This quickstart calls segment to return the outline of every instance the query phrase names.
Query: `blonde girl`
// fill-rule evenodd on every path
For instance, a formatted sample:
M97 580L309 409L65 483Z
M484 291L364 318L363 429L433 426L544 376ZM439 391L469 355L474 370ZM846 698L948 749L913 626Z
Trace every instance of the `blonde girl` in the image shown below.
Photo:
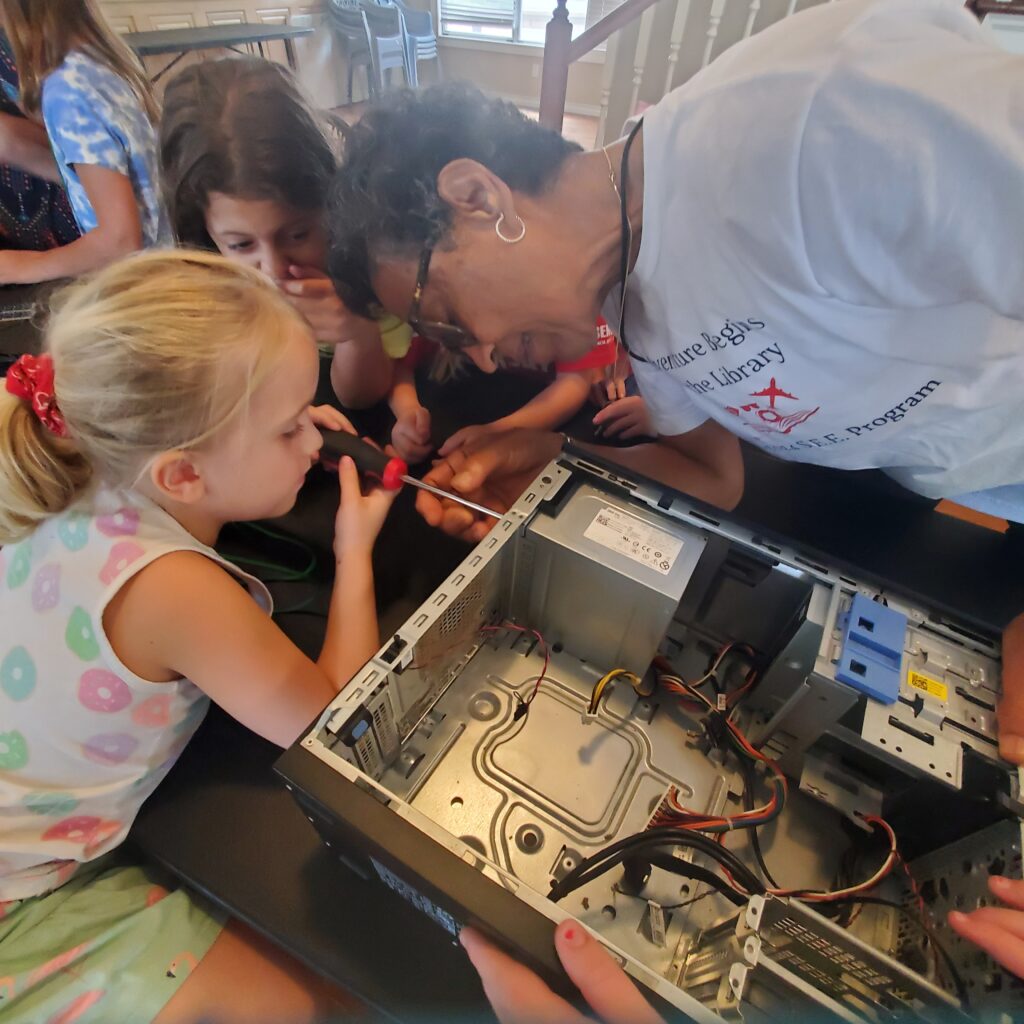
M74 276L97 269L136 249L171 242L171 233L160 193L155 124L159 118L159 110L141 64L108 23L94 0L0 0L0 13L12 46L20 80L21 106L29 117L43 120L51 151L38 153L31 169L65 185L82 238L47 252L0 251L0 283L29 283Z
M280 745L291 743L376 648L378 639L370 557L391 498L376 490L363 496L354 466L344 459L335 539L336 573L322 653L312 662L272 622L267 589L212 550L225 523L280 515L291 507L322 442L316 423L345 426L340 414L309 407L317 384L318 354L309 326L262 274L210 254L169 251L132 256L68 290L48 328L45 355L20 359L0 390L0 845L0 977L10 982L3 1008L17 1020L175 1021L207 1019L306 1020L323 1011L323 996L307 976L183 893L156 886L149 872L123 864L115 853L143 801L156 788L198 725L211 698L253 731Z

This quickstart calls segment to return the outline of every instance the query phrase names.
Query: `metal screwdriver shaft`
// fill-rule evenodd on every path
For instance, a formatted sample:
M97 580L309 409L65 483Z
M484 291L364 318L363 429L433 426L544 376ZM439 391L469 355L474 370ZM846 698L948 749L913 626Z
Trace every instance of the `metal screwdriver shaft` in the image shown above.
M321 457L327 463L337 463L345 455L352 458L358 470L378 478L386 490L397 490L404 483L426 491L446 500L455 502L484 515L498 519L504 518L502 514L456 494L426 483L408 474L408 466L401 458L389 455L353 434L345 432L321 429L324 441Z
M435 487L407 474L402 474L400 479L404 482L442 498L456 502L480 513L500 520L503 516L502 514L451 492Z

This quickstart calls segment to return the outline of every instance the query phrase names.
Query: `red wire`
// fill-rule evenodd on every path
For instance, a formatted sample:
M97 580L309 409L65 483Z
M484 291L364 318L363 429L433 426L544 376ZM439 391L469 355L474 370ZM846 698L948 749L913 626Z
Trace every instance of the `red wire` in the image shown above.
M754 684L757 680L758 676L756 669L752 668L747 674L745 683L736 690L729 694L728 701L731 706L735 705L743 694L747 692Z
M803 890L769 890L773 895L793 896L810 901L823 902L872 889L888 876L897 863L901 863L911 880L912 889L922 909L923 902L906 865L899 854L895 832L883 818L865 815L864 821L886 831L890 841L890 851L881 868L863 883L832 892L819 892ZM674 824L682 828L697 830L720 824L747 820L774 810L778 804L779 790L773 789L771 801L764 809L755 809L732 818L702 819L682 822L670 812L659 810L651 824ZM788 781L776 762L754 747L735 723L726 718L725 722L736 740L748 755L765 764L772 772L781 787L783 795L788 795ZM756 678L756 670L751 670L744 685L732 695L733 701L753 685ZM671 682L662 682L663 686L671 692L690 696L687 690ZM732 886L740 888L726 868L721 868ZM724 846L728 832L721 832L716 840ZM714 710L709 701L709 709Z
M696 687L701 685L717 671L727 653L737 651L751 657L755 657L755 650L746 644L729 642L719 649L709 671L699 680L689 686ZM757 669L753 667L746 673L744 684L728 695L727 702L729 707L734 706L745 693L754 685L758 678ZM678 675L666 657L657 654L652 663L659 674L673 676ZM689 702L699 704L685 688L667 680L660 680L661 684L666 690L684 698Z
M752 821L771 815L778 808L780 789L773 787L770 802L762 808L755 808L730 817L707 817L676 804L676 811L671 808L659 810L651 820L651 827L666 825L694 831ZM748 755L768 766L779 785L783 798L788 797L788 783L784 774L775 762L753 747L736 724L726 719L727 726ZM662 685L670 692L692 698L690 691L673 682L662 680ZM668 662L660 656L654 660L657 667ZM668 799L670 806L675 800L670 792ZM709 701L706 706L712 707Z
M547 672L550 662L550 650L543 636L535 629L524 627L511 623L505 623L495 626L485 626L481 628L481 633L495 633L504 630L510 630L521 633L528 633L533 635L542 647L544 654L544 663L541 671L528 698L520 698L524 704L530 705L536 696L542 681L546 678Z
M897 858L908 881L909 887L914 898L921 921L922 927L928 940L937 976L941 971L938 950L933 930L931 916L916 879L912 873L909 866L903 856L897 853Z

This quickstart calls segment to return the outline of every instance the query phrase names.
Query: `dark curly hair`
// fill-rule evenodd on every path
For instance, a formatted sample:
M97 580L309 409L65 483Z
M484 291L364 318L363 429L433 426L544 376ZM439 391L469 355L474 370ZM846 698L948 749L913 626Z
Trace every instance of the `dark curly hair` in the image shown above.
M340 296L354 313L366 316L379 306L370 280L376 259L416 259L424 246L443 244L452 222L451 208L437 195L437 176L444 166L459 157L476 160L501 178L514 191L537 196L553 183L564 160L580 147L525 116L514 104L491 98L465 83L446 83L418 91L394 93L370 108L348 134L343 160L334 181L329 204L330 248L328 271Z
M278 64L258 58L242 57L197 63L178 73L165 89L160 136L160 155L165 195L174 232L181 243L213 249L204 221L211 191L247 198L280 200L302 210L324 209L338 160L330 135L331 122L318 114L307 101L289 71Z

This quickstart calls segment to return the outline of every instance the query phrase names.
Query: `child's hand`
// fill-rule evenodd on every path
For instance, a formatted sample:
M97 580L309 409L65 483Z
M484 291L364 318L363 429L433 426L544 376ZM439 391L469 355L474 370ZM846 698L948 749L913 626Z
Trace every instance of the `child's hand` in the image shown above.
M555 949L569 977L594 1012L592 1016L585 1016L554 992L538 977L472 929L464 928L458 937L480 976L486 995L500 1024L523 1024L542 1021L548 1024L593 1024L594 1019L612 1024L663 1024L662 1018L654 1011L629 977L596 940L577 921L567 920L557 925L554 938Z
M433 447L431 440L431 419L429 411L421 405L398 417L392 431L391 442L398 456L411 465L420 462L429 455Z
M1024 978L1024 882L993 875L989 880L989 888L994 895L1008 905L1007 907L985 907L966 914L954 912L949 915L949 924L958 934L979 946L1010 972Z
M642 436L657 437L644 399L639 396L629 396L612 402L596 414L593 420L594 425L599 428L603 437L619 437L626 439Z
M614 375L613 377L601 379L591 386L590 398L593 403L602 408L609 404L626 398L626 376Z
M335 407L327 405L309 407L310 417L314 425L319 428L356 434L357 432L351 422Z
M366 332L369 321L350 312L337 294L329 277L321 271L310 267L290 266L289 271L292 279L282 283L281 288L290 302L307 321L313 330L317 341L324 344L340 344Z
M334 553L337 560L341 561L346 554L370 552L398 492L385 490L379 487L370 487L365 493L358 472L352 459L346 455L340 460L338 472L341 491L340 503L335 523Z
M450 454L454 451L467 445L471 445L480 440L492 434L500 432L500 428L492 423L487 424L473 425L458 430L447 439L439 450L439 455L443 458Z

